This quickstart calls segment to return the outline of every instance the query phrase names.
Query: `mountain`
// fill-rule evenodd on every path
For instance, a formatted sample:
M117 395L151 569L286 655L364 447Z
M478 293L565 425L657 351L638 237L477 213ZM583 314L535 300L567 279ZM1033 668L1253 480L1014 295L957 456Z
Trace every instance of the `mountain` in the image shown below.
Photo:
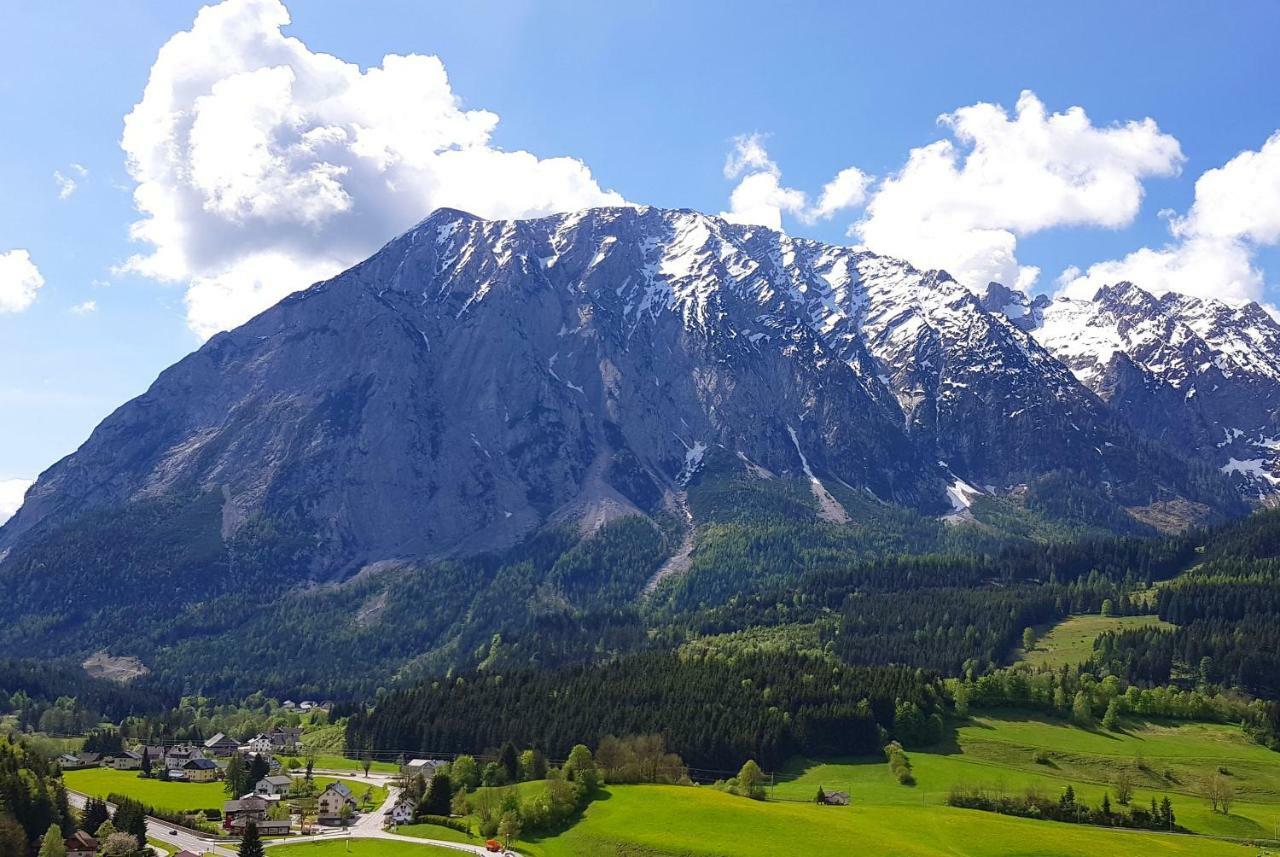
M1125 421L1031 334L940 271L919 271L906 262L675 209L604 208L523 221L486 221L455 210L439 210L356 267L286 299L164 371L147 392L107 417L80 449L44 472L0 533L0 649L137 656L159 674L244 677L246 661L311 677L342 666L322 659L302 662L277 631L361 649L372 683L416 656L425 670L479 662L502 631L564 642L558 653L532 652L530 658L568 660L579 652L623 650L647 638L637 607L665 580L706 573L671 604L723 600L764 580L778 581L818 555L834 563L884 553L996 549L1003 532L1021 539L1107 531L1138 534L1239 513L1243 508L1221 473L1185 459Z
M1237 479L1246 492L1268 498L1280 490L1280 323L1254 301L1236 307L1221 301L1168 293L1158 297L1129 282L1101 287L1090 300L1029 298L997 284L990 285L983 304L997 307L1072 370L1076 377L1103 399L1134 428L1187 455L1205 460Z

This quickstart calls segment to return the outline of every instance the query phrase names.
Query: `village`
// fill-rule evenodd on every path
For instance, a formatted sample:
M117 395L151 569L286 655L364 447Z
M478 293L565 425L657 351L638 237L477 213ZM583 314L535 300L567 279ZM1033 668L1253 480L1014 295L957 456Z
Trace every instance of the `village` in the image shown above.
M240 841L251 826L266 841L295 837L319 837L328 833L351 832L366 836L415 822L419 811L418 802L405 795L404 785L429 779L448 762L440 759L404 759L393 769L384 763L378 772L351 770L314 770L313 758L304 745L302 727L278 726L243 740L220 732L201 742L140 743L109 752L63 753L57 760L71 786L73 799L84 805L108 799L101 786L95 795L75 791L76 785L92 777L107 776L114 792L146 803L146 796L163 787L167 804L194 807L206 805L211 784L220 785L227 798L218 806L172 814L147 805L147 816L159 815L173 836L189 832L192 838L223 837ZM65 841L68 856L89 857L100 852L101 839L79 829ZM138 787L128 779L98 772L136 772ZM190 801L183 800L181 791L191 788Z

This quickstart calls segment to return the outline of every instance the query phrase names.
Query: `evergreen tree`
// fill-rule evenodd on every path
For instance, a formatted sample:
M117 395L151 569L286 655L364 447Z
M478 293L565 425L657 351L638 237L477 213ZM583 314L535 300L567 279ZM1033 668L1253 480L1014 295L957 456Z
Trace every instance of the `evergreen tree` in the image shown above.
M1163 825L1171 830L1175 825L1176 821L1170 798L1164 794L1160 807L1160 819Z
M141 764L141 776L147 778L151 777L152 769L152 765L148 748L144 746L143 748Z
M1101 805L1102 814L1106 817L1110 817L1112 813L1112 810L1109 793L1104 791L1104 794Z
M239 850L240 857L265 857L265 850L259 832L257 824L251 821L246 824Z
M38 857L66 857L67 852L60 827L56 824L51 824L43 837Z
M447 816L451 814L452 786L449 774L440 771L433 776L428 787L420 808L421 814Z
M248 775L246 781L246 790L251 789L255 787L258 782L269 774L270 770L270 766L268 760L260 754L255 754L248 768Z
M109 820L110 814L104 801L96 798L91 798L87 801L81 817L81 828L90 834L96 836L100 827Z
M823 787L820 785L817 790L815 801L818 804L823 804L826 800L826 796Z
M225 773L225 790L233 798L237 798L246 793L246 782L247 774L243 758L239 752L234 752L230 758Z
M498 763L503 772L507 783L514 783L519 781L519 767L517 750L512 742L508 741L503 744L499 755Z

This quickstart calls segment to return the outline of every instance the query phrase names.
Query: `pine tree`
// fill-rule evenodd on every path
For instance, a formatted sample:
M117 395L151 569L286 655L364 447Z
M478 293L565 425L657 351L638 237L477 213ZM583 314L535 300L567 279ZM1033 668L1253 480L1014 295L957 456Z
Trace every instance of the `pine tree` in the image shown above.
M1107 817L1111 816L1112 810L1109 794L1108 792L1104 792L1104 794L1101 805L1102 814Z
M149 753L149 748L144 746L143 749L141 764L141 776L149 778L152 772L152 765Z
M246 779L245 765L240 753L232 753L225 772L225 791L235 799L246 793L245 783Z
M502 746L499 756L498 762L506 778L506 783L514 783L518 781L519 777L519 773L518 754L515 747L512 742L508 741Z
M109 820L110 814L104 801L96 798L90 798L86 804L81 819L81 828L90 834L96 836L100 827Z
M1175 825L1175 817L1170 798L1166 794L1162 800L1160 808L1160 815L1162 825L1171 830Z
M826 800L826 796L823 787L820 785L818 788L815 799L816 804L824 804Z
M428 787L420 808L421 814L447 816L451 813L452 787L449 775L440 771L433 776Z
M246 824L240 845L239 854L243 857L265 857L265 850L256 823L251 821Z

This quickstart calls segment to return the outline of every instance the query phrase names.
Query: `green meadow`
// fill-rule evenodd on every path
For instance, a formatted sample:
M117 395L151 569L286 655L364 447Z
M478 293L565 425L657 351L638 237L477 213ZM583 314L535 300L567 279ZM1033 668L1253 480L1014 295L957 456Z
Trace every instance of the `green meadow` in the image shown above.
M220 809L227 798L223 782L209 783L167 782L152 778L141 778L136 771L120 771L104 768L89 768L64 772L63 778L67 788L95 797L105 798L112 793L130 796L158 810L175 812L212 808Z
M1077 615L1066 619L1051 628L1037 640L1031 651L1021 653L1018 659L1034 667L1056 667L1082 663L1090 658L1094 650L1094 642L1100 634L1110 631L1116 632L1147 627L1173 628L1174 626L1153 615L1123 616Z

